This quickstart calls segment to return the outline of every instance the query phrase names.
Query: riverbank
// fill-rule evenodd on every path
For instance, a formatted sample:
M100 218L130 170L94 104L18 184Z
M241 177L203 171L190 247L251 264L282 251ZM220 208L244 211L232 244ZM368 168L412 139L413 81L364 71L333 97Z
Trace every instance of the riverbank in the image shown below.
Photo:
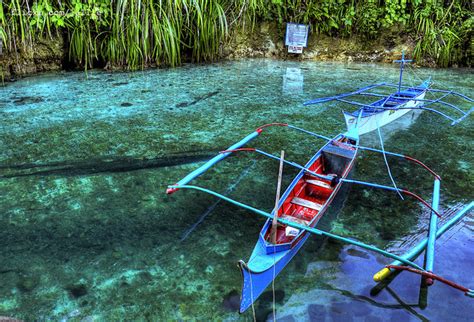
M262 23L252 29L234 31L221 47L218 60L232 60L250 58L268 58L280 60L309 61L365 62L378 62L389 63L398 58L402 50L412 53L415 47L415 42L409 35L401 35L396 32L385 31L379 38L371 40L356 35L349 38L330 37L325 35L312 33L309 37L308 46L301 55L287 53L287 48L284 44L284 28L275 23ZM0 72L4 81L14 81L20 78L44 72L68 69L74 69L74 65L68 62L68 52L69 46L66 41L61 35L36 41L31 49L0 55ZM416 65L426 67L436 67L436 62L431 59L418 59ZM112 70L123 70L123 68L113 66L109 63L97 62L95 67ZM143 68L156 68L155 63ZM185 62L191 62L190 58L183 57Z

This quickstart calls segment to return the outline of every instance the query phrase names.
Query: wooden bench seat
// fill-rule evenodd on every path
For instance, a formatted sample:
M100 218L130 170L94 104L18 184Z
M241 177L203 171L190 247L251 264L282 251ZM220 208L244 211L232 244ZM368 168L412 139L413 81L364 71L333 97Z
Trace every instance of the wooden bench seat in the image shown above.
M333 190L333 186L332 188L331 185L325 182L320 180L316 180L309 179L305 181L307 182L306 183L313 185L319 186L325 188L332 190Z
M304 207L312 209L318 211L320 211L323 205L304 199L298 197L294 197L291 201L292 204L295 204Z
M297 218L294 217L286 214L283 214L280 218L288 221L296 223L307 226L309 225L310 221L305 220Z

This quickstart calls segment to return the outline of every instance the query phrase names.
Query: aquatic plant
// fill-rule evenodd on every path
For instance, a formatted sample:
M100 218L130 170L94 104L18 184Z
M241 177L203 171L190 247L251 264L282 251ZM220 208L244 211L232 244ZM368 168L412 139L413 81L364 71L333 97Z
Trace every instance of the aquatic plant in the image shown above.
M416 43L415 56L436 61L439 66L447 66L457 63L472 64L472 37L474 26L471 2L459 0L448 1L394 0L242 0L235 1L225 0L89 0L85 1L73 0L13 0L6 2L0 0L0 38L9 52L16 52L30 48L36 39L64 34L69 46L69 59L73 64L87 68L96 65L116 66L134 69L153 64L177 66L183 57L196 61L211 61L216 58L230 31L254 26L257 21L276 21L281 25L289 21L311 24L311 32L339 37L361 36L374 39L381 36L383 32L394 31L410 35Z

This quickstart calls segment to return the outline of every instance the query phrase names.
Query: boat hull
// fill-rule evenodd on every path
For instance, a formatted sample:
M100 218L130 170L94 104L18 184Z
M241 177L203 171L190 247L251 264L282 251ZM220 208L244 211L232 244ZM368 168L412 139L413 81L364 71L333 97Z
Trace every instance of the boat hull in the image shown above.
M354 129L357 125L359 135L363 135L369 133L394 121L408 113L414 109L422 105L423 102L411 100L393 109L389 110L385 110L378 112L365 115L363 114L358 123L358 114L359 110L353 113L343 112L344 114L346 125L348 130ZM424 99L426 93L424 92L418 96L414 99Z
M244 261L240 260L238 264L241 270L243 281L241 300L240 309L240 313L245 312L264 291L276 277L298 252L304 244L310 235L306 234L300 241L298 244L288 251L287 251L285 255L277 261L275 261L275 265L261 272L257 272L250 269ZM265 248L259 241L253 252L266 256L270 255L264 255L265 251ZM276 256L275 253L269 256Z
M303 231L291 242L275 245L269 243L266 238L268 233L271 229L271 220L267 220L259 235L259 238L252 253L248 262L239 261L239 266L242 273L243 283L240 310L240 314L247 310L298 252L311 234ZM328 212L333 213L331 204L341 204L335 198L344 195L339 193L342 187L342 183L338 182L317 216L308 225L311 227L319 227L331 216ZM279 209L283 207L283 202L301 181L306 172L301 171L294 179L285 192L282 197L279 205ZM346 155L347 162L341 171L341 178L347 178L352 170L357 152L356 147L348 159ZM325 149L331 142L327 142L308 162L305 167L308 168L320 158ZM335 161L333 170L342 165ZM333 141L345 136L341 135L332 140Z

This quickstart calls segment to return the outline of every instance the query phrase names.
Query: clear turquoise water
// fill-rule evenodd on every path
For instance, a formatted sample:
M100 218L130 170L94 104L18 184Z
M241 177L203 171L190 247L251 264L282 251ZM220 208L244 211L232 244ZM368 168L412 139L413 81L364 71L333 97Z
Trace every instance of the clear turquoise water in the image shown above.
M184 191L166 197L164 189L206 160L264 123L286 122L331 136L344 129L340 106L303 107L302 102L312 98L346 91L388 78L395 83L398 75L396 65L352 64L250 60L207 65L189 65L176 69L112 74L104 72L46 74L9 84L0 89L0 225L2 229L0 260L0 315L32 320L200 319L205 320L252 320L251 311L239 316L233 305L241 286L240 274L236 264L239 259L248 259L263 221L249 213L196 192ZM288 321L308 319L385 321L414 320L470 320L474 312L471 299L438 283L429 289L427 308L409 307L418 301L419 277L404 273L376 297L370 296L373 274L390 261L349 246L311 239L276 280L278 317ZM468 203L473 197L473 152L472 117L456 128L434 115L425 112L414 118L406 117L401 128L384 130L386 150L403 152L422 160L442 176L442 207ZM353 186L344 208L333 223L333 231L400 252L425 234L428 215L415 201L401 201L394 195ZM278 164L252 155L241 155L226 160L196 182L263 209L271 210ZM439 241L435 267L438 273L472 288L474 217L471 213ZM322 142L284 129L269 129L254 145L275 154L283 148L290 159L303 163L318 149ZM389 160L397 183L429 199L432 187L431 178L418 168L396 160ZM474 78L471 69L434 70L417 69L420 79L432 75L438 87L451 88L470 95ZM366 153L359 158L354 177L390 185L381 156ZM271 293L266 293L256 306L257 319L266 319L271 312ZM377 136L368 136L361 143L377 146ZM285 184L289 183L295 171L285 167ZM207 212L205 220L190 232L190 228Z

